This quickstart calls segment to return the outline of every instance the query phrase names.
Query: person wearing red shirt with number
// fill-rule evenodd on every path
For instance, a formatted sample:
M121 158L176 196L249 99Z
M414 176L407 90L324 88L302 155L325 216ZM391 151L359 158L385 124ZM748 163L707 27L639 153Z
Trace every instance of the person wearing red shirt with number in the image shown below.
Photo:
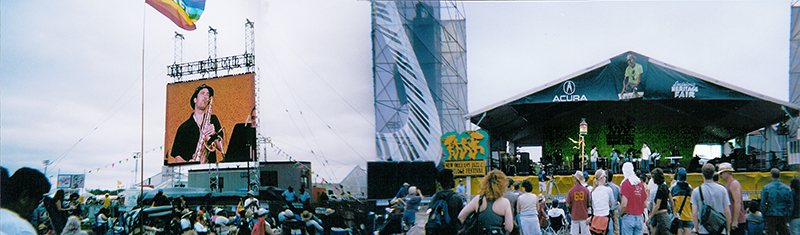
M588 213L588 209L591 199L590 192L583 184L585 180L582 171L577 171L573 176L574 182L574 186L569 191L566 200L567 207L570 208L571 217L572 221L570 230L572 235L589 235L589 224L587 223Z

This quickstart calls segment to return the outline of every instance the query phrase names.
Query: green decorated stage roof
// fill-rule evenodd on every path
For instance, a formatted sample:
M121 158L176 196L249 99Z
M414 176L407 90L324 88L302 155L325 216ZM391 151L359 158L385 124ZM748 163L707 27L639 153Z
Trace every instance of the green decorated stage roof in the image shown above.
M521 145L540 145L544 142L542 133L554 127L575 126L584 118L592 125L606 125L622 119L636 126L692 127L703 128L712 139L725 140L773 124L790 119L788 114L797 117L800 107L796 105L750 91L664 63L635 52L628 51L588 68L471 113L467 115L471 122L486 130L495 139L502 139Z

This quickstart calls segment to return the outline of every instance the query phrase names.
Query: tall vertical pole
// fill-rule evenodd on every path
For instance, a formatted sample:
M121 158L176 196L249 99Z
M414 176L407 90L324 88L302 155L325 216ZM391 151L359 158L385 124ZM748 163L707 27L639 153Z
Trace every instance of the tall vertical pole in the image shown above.
M145 20L146 6L143 15L142 40L141 70L141 112L140 141L140 150L141 166L140 164L142 170L140 174L141 179L143 180L144 170L143 148L144 132L144 116L145 94L144 90L145 88L144 83L145 85L145 57L144 59L145 51L145 43L146 39L145 34ZM142 206L143 192L143 188L140 182L140 190L138 206ZM144 220L140 218L140 231L144 233Z
M216 49L216 42L217 30L209 26L208 35L208 49L209 59L208 57L210 67L208 72L213 71L216 78L217 74L218 76L217 71L218 70L216 60L217 56ZM209 73L209 77L211 76Z
M588 125L583 117L579 126L579 132L580 138L579 145L581 153L581 171L584 171L584 164L586 163L585 154L585 138L584 138L588 133Z
M581 170L582 172L585 171L584 167L586 163L585 152L585 139L583 135L581 135L580 138L581 159Z
M44 168L44 172L43 172L47 178L47 168L50 163L50 162L49 158L48 160L43 160Z

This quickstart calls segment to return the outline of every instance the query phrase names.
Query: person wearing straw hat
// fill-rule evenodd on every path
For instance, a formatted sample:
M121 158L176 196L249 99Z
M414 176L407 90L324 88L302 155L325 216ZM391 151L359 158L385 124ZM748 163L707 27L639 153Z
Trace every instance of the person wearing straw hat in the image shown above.
M334 234L340 232L347 231L348 227L345 222L343 217L332 208L327 208L325 211L323 220L324 228L324 234Z
M185 210L181 212L180 224L181 228L181 229L184 233L193 229L192 226L192 221L189 219L192 219L192 215L195 214L188 210Z
M580 235L589 234L589 226L587 222L588 216L588 209L591 199L591 193L583 184L585 180L583 172L579 171L576 171L573 176L574 186L569 191L566 200L566 205L570 210L572 222L570 232L574 235Z
M745 211L743 205L743 196L742 187L739 181L734 178L731 173L735 171L730 163L725 162L719 164L717 173L722 181L726 182L726 188L731 198L731 215L732 213L731 228L732 232L729 235L744 235L747 228L747 224L745 216Z
M312 227L316 229L316 234L321 234L324 230L323 226L320 225L320 221L310 212L306 210L304 210L300 215L302 222L303 220L306 224L307 230L311 228Z

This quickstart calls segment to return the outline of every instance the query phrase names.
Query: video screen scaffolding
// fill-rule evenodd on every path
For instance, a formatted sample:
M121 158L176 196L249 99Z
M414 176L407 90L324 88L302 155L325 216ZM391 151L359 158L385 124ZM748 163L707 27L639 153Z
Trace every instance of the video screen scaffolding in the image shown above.
M250 162L256 162L253 169L257 169L258 155L258 136L257 129L258 117L257 100L258 86L255 72L254 37L254 23L248 20L245 24L245 54L216 58L216 42L217 30L209 26L208 35L208 58L204 60L182 63L183 34L175 33L175 62L168 66L167 75L174 78L174 82L167 84L166 102L164 166L200 164L216 164L226 162L247 162L250 169ZM258 191L258 170L250 170L249 189ZM216 174L210 177L212 190L220 189L215 182ZM201 75L193 77L189 75Z

